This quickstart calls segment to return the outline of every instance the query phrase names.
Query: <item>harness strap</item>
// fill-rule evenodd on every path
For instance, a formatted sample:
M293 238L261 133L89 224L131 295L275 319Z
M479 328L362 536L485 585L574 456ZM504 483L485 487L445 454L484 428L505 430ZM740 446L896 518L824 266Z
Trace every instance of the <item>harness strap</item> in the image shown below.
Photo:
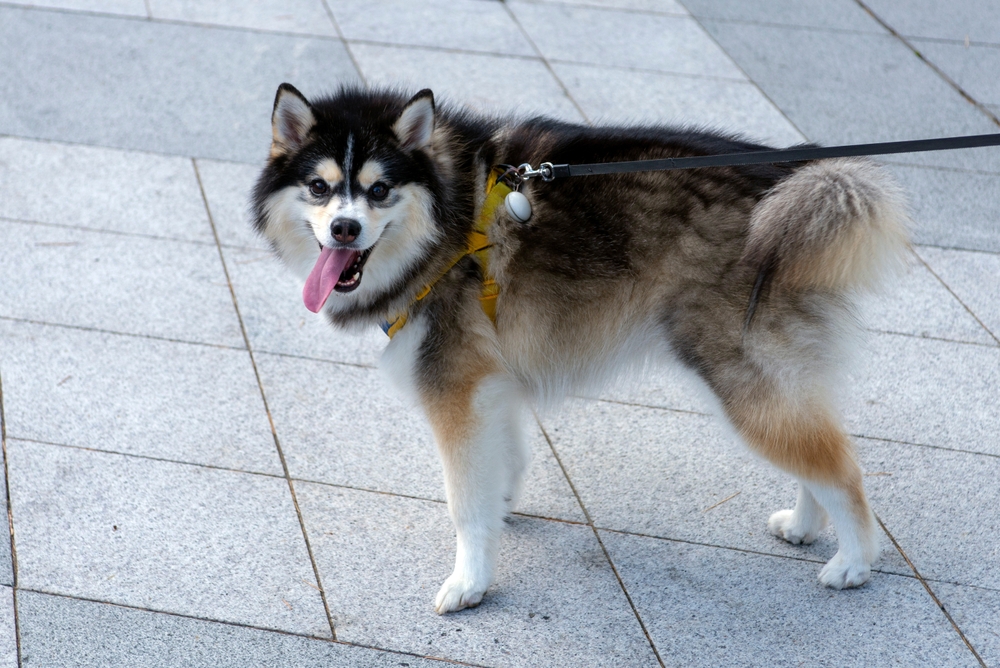
M479 298L482 309L492 322L496 322L496 299L500 289L489 270L489 250L491 246L487 233L494 220L497 208L512 190L510 186L499 178L505 173L504 169L494 167L491 171L486 184L486 197L475 225L468 235L465 249L455 256L433 281L425 285L403 312L399 314L393 319L382 323L382 329L391 339L406 323L409 310L415 303L425 298L431 291L435 284L449 272L460 260L469 255L475 255L479 262L483 273L483 282Z

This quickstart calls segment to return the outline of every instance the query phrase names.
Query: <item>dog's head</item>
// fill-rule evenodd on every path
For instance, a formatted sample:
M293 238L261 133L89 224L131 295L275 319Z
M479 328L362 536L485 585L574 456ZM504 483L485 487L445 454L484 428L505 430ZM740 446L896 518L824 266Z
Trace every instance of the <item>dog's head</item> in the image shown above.
M423 90L408 100L395 94L344 88L335 96L310 102L290 84L282 84L277 91L272 117L273 140L268 164L257 183L253 203L257 229L268 239L281 258L306 281L303 293L304 304L316 313L324 307L334 312L371 302L398 282L439 233L434 221L432 148L435 126L435 105L431 90Z

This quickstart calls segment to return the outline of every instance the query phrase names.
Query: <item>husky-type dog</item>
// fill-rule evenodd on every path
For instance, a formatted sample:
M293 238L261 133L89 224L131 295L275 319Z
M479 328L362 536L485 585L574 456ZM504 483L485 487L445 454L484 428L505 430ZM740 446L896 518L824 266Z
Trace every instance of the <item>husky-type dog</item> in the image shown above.
M311 102L287 83L278 89L272 116L273 144L252 198L256 228L304 283L305 304L343 328L396 323L381 364L423 406L444 465L447 504L457 532L457 563L435 598L437 613L478 605L493 578L503 520L516 501L530 456L520 425L525 406L588 390L658 356L671 355L696 373L718 399L721 411L750 448L799 480L795 509L777 511L767 521L770 532L792 543L810 543L832 519L840 549L818 574L822 583L837 589L864 584L878 552L876 522L863 490L861 471L831 398L853 331L853 297L876 284L883 273L904 262L909 245L903 196L883 169L866 160L849 159L526 181L520 188L532 211L527 223L486 201L497 165L610 162L742 152L766 148L722 134L657 127L587 127L541 118L520 121L436 108L432 94L349 88ZM488 250L467 248L479 222ZM495 286L493 318L483 302L486 282Z

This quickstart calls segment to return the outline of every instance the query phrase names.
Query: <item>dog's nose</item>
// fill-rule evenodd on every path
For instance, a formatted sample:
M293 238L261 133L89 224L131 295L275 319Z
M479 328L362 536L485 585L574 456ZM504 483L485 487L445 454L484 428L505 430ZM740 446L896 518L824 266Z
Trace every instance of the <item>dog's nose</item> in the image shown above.
M334 239L341 243L349 243L354 241L361 233L361 225L357 220L341 217L334 220L331 225L331 231Z

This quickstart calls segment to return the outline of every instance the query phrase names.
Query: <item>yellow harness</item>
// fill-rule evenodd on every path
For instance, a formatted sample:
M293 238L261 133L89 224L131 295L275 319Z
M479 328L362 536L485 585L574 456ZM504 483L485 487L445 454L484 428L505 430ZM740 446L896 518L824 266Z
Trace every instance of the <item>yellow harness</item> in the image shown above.
M415 303L425 298L431 291L434 285L463 258L469 255L474 255L478 258L483 274L483 283L479 299L482 309L492 322L496 322L496 299L499 292L499 288L489 271L489 250L491 246L487 234L487 230L494 220L497 208L512 190L508 184L498 178L505 173L504 169L493 167L486 184L486 197L481 211L474 227L467 237L466 249L460 252L433 281L424 286L407 308L392 320L382 323L382 328L390 339L405 325L410 307Z

